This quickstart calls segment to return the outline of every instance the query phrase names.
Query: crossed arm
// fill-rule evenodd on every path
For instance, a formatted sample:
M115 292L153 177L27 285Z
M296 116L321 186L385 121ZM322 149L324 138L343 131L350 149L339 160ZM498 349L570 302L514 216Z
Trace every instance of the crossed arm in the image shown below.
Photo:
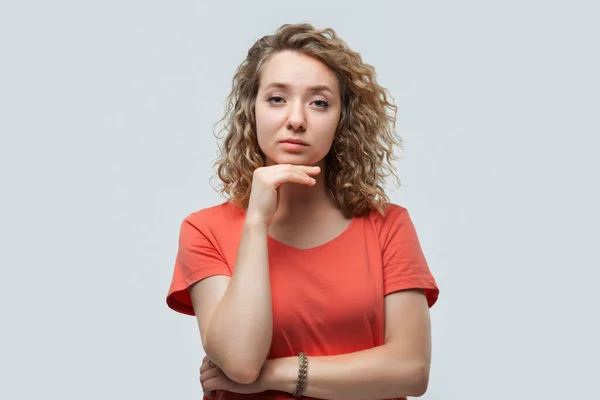
M421 290L405 290L392 293L385 297L385 343L381 346L352 353L333 356L309 356L309 364L304 396L325 399L378 399L410 396L419 397L427 391L431 354L431 331L429 313L426 298ZM217 387L219 383L213 382L214 388L247 393L275 390L291 393L295 392L298 373L298 357L286 357L266 360L256 381L248 384L238 384L231 382L234 386ZM210 386L210 380L204 384Z
M423 292L410 290L391 293L385 297L385 344L368 350L334 356L310 357L304 396L325 399L376 399L423 395L427 390L431 355L430 323L429 310ZM296 387L298 371L298 357L287 357L268 361L260 377L267 388L293 393Z
M227 390L240 393L258 393L267 390L277 390L294 393L298 371L298 361L296 356L270 360L266 359L271 344L272 316L266 237L265 227L248 223L244 227L233 276L212 276L193 285L189 290L197 317L205 353L218 368L201 367L201 381L205 390ZM308 372L304 395L309 397L331 399L375 399L423 395L427 388L431 355L431 330L428 304L423 290L401 290L386 295L384 301L384 320L385 336L383 345L367 350L334 356L309 356ZM192 255L207 250L209 244L200 237L195 248L187 251Z

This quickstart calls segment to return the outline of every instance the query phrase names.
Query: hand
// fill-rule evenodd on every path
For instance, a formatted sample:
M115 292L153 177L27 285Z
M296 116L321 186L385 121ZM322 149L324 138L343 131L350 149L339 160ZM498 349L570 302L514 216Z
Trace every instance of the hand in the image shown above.
M320 172L320 167L315 167L298 165L281 164L257 168L254 172L247 214L247 218L257 220L263 223L268 228L277 209L278 197L278 191L281 185L285 183L292 183L303 184L309 186L315 185L316 181L312 176L317 176Z
M267 390L263 385L260 377L254 382L250 384L241 384L234 381L227 377L223 371L205 356L200 370L200 382L202 386L204 394L211 399L215 397L215 390L224 390L236 393L247 394L261 393Z
M200 370L200 376L199 380L200 382L205 396L211 399L215 397L215 390L210 390L204 385L204 381L208 379L208 376L204 373L207 371L218 367L206 356L203 359L202 364Z

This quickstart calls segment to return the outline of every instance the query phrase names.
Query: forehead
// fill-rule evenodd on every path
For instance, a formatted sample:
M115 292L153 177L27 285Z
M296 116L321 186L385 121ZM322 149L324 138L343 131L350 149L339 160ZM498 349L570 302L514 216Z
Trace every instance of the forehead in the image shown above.
M294 88L303 88L315 86L326 85L339 92L339 87L337 77L333 71L322 62L310 56L296 52L288 51L284 51L274 55L267 61L261 75L260 83L260 87L263 88L274 82L279 82L287 84Z

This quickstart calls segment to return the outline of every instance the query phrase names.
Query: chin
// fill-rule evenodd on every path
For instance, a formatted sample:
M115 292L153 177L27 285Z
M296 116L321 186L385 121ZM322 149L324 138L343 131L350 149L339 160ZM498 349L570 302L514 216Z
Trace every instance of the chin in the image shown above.
M269 164L269 160L273 164L281 164L304 165L316 165L320 160L315 158L314 156L310 156L306 154L296 153L287 153L285 154L279 154L272 156L267 155L267 165Z

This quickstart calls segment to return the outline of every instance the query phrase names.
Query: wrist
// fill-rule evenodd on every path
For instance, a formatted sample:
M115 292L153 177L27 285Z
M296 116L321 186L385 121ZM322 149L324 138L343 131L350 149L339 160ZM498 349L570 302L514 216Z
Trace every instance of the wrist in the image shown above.
M266 359L261 376L261 383L265 390L274 390L286 392L291 394L295 392L298 378L298 357L284 357L283 358L271 359Z
M249 231L256 232L258 231L267 234L268 230L268 223L266 223L264 219L258 216L247 214L244 224L244 229Z

